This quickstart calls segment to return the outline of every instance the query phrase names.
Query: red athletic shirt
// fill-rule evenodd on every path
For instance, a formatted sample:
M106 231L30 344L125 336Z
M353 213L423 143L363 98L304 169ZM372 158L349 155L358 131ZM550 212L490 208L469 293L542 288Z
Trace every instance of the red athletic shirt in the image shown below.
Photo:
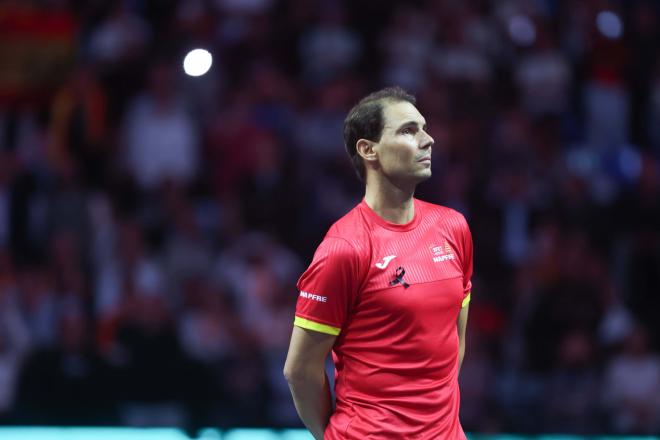
M325 439L435 439L451 440L466 439L458 419L459 408L457 319L461 308L468 304L470 297L472 266L472 238L464 217L454 210L414 199L414 219L405 225L393 224L382 219L363 201L333 225L318 248L311 264L298 281L299 294L294 325L338 336L334 346L336 409L325 432ZM397 270L405 270L405 274L396 282Z

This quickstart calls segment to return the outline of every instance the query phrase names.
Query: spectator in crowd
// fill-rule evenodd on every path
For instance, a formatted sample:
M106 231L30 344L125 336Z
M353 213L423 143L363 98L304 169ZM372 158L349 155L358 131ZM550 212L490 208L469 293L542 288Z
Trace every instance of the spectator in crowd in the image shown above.
M45 424L72 424L79 420L101 423L105 420L103 409L108 406L107 393L102 387L107 384L104 375L103 364L96 354L91 343L89 321L84 311L78 308L69 308L66 312L62 313L58 322L58 342L53 347L36 350L26 359L18 385L17 417L20 421L23 416L28 416L34 422Z
M53 100L51 124L51 140L49 157L55 169L74 169L83 175L85 182L89 185L100 185L107 177L107 170L109 151L109 141L110 133L108 129L107 109L107 98L104 91L90 65L82 65L73 72L68 82L57 93Z
M134 100L129 106L124 124L126 165L129 172L144 192L154 190L167 181L172 181L177 184L187 184L191 182L197 169L199 160L199 138L198 129L188 114L181 96L177 92L176 72L174 66L160 61L150 68L148 91Z
M17 276L10 260L8 253L0 248L0 391L0 419L6 419L16 404L17 386L18 378L22 369L24 359L30 348L31 340L29 331L22 312L18 298Z
M614 356L607 366L602 391L603 404L610 416L611 426L615 431L622 434L637 433L651 434L657 433L660 428L660 417L658 411L660 391L660 359L657 354L651 352L649 346L649 336L643 328L637 326L630 334L625 343L621 352Z
M598 408L592 403L598 400L598 395L600 391L600 383L597 369L595 365L594 352L595 344L588 333L577 330L567 334L560 344L557 366L549 378L546 396L548 401L547 408L547 419L542 430L552 432L570 432L578 434L587 434L599 423Z
M310 27L300 39L300 56L303 61L302 76L313 83L323 82L336 78L356 66L359 57L363 49L359 35L347 24L347 14L341 3L327 3L318 10L318 21Z

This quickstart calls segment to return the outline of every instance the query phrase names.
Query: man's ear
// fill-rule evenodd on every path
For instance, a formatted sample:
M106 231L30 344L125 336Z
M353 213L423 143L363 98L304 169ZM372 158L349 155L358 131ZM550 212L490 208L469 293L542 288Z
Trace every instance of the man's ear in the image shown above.
M359 139L356 144L356 149L357 153L361 156L364 161L373 162L377 160L377 155L374 147L376 144L375 142L365 139Z

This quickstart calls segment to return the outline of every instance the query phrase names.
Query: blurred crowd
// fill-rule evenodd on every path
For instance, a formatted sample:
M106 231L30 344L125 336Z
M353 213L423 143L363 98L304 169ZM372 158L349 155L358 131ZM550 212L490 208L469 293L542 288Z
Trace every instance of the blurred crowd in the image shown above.
M419 187L417 197L457 209L468 217L475 243L475 272L465 361L461 373L463 426L473 432L660 433L660 118L660 9L655 1L557 0L436 0L401 2L318 0L0 0L0 218L0 423L206 426L295 426L299 424L281 371L291 330L297 281L329 225L358 203L364 192L344 151L341 132L345 113L363 94L394 83L415 94L434 138L432 179ZM205 47L215 57L210 72L198 78L183 74L182 57L194 47Z

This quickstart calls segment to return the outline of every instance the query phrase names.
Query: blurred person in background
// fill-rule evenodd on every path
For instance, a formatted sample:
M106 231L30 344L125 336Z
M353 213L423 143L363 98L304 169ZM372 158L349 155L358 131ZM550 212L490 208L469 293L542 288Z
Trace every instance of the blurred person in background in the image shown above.
M19 383L19 396L17 404L17 416L43 424L67 424L74 423L81 418L97 423L108 423L108 407L109 403L107 390L103 388L108 383L104 363L98 356L92 342L89 317L81 308L70 307L60 315L58 323L58 341L53 347L37 349L26 359Z
M190 393L201 392L196 381L196 374L191 371L177 336L174 310L167 301L163 276L159 266L148 254L142 233L138 226L130 223L125 225L121 242L123 257L115 275L121 278L112 280L116 285L109 286L119 290L108 292L119 296L109 298L107 313L112 313L103 322L111 326L107 337L108 357L114 364L116 377L122 385L113 390L120 404L118 409L122 423L134 426L147 426L163 424L182 426L187 420L185 403Z
M333 225L316 251L313 261L298 282L299 295L289 350L284 369L299 416L316 439L378 438L387 439L398 437L466 439L458 418L459 403L458 374L465 350L465 334L471 290L472 260L472 240L465 218L456 211L413 198L417 185L431 176L432 137L428 134L426 121L415 106L415 98L399 88L386 88L365 97L349 111L344 124L345 146L357 172L366 185L364 200ZM332 349L335 366L336 408L332 403L324 361Z
M425 16L422 10L409 6L400 6L401 10L392 15L392 23L383 31L381 47L385 64L382 75L385 82L399 84L408 90L419 92L425 80L426 71L427 55L433 48L433 38L436 31L436 27L431 17ZM400 63L401 58L406 58L406 63Z
M100 84L90 65L81 65L73 72L65 85L59 89L53 100L50 134L52 140L49 146L49 158L57 169L64 167L74 167L80 170L86 184L96 187L107 179L107 167L109 163L109 140L110 135L107 125L107 97L103 88Z
M626 70L630 63L630 48L626 46L622 39L613 39L599 32L592 32L588 44L593 46L586 59L586 70L587 80L583 96L583 102L585 113L585 126L586 140L590 148L600 152L607 151L625 144L630 140L630 92L625 86L625 80ZM614 9L614 3L609 6Z
M183 284L190 279L205 279L210 273L212 262L213 251L200 225L194 207L179 186L170 185L164 192L163 198L165 225L167 233L161 250L160 261L163 272L165 294L169 304L175 307L181 306Z
M19 297L21 304L21 309L30 333L32 345L36 349L52 347L57 343L57 321L61 309L59 299L56 292L55 279L50 268L37 265L22 268L18 274L18 287L20 291Z
M323 4L318 10L316 22L310 26L301 39L299 50L301 60L303 60L302 73L303 78L314 84L322 83L333 79L350 70L357 62L362 50L362 43L357 32L348 25L345 7L340 2L330 3Z
M649 336L644 328L637 326L631 331L620 352L612 357L605 371L605 376L602 388L602 403L609 417L610 423L615 432L622 434L638 433L649 434L654 434L660 431L660 414L657 410L660 406L660 357L650 351Z
M10 415L15 404L17 393L17 382L23 366L23 362L30 349L31 341L30 332L20 307L19 294L16 272L10 260L8 252L0 246L0 420L4 419Z
M135 2L121 1L117 2L109 2L106 6L110 11L106 18L90 32L87 42L87 52L94 60L102 65L123 64L134 65L135 58L142 54L151 36L149 26L135 11Z
M516 85L521 95L521 102L528 115L534 116L542 114L561 114L566 112L570 96L571 72L570 67L565 55L556 48L550 36L545 32L537 36L536 45L533 49L519 58L514 72Z
M655 294L660 278L660 231L658 227L660 223L660 164L658 160L654 160L651 155L645 155L642 159L640 174L635 186L631 188L621 198L621 206L627 214L621 221L623 225L623 238L625 257L622 262L626 288L628 305L648 331L650 335L660 335L660 320L658 320L656 311L660 309L660 295ZM658 350L660 341L656 340L651 340L652 347Z
M544 430L550 432L569 432L579 434L588 434L599 423L597 402L600 389L600 381L594 358L596 345L589 333L579 330L575 330L568 333L561 341L558 354L557 365L549 378L545 393L546 407L545 412L547 418L544 422Z
M285 355L290 332L289 320L291 309L286 293L294 286L296 274L300 272L300 263L295 255L269 235L253 232L236 237L234 242L219 256L214 269L216 284L228 284L233 298L232 302L236 318L244 330L244 339L237 351L239 363L234 366L233 362L228 365L232 370L242 365L249 365L249 369L240 374L241 381L228 384L229 394L236 395L234 411L251 412L253 417L266 416L266 412L270 412L269 417L274 424L286 426L296 422L296 416L287 387L281 376L281 368ZM259 406L258 397L267 391L270 400L278 403L268 408ZM253 369L254 362L262 366L258 369ZM238 419L245 416L235 414Z
M236 354L251 344L249 333L236 314L231 298L226 288L220 287L205 279L193 277L187 280L183 288L184 295L181 314L177 324L177 336L183 352L189 361L187 374L193 374L186 381L195 385L185 396L191 406L191 416L201 422L212 418L220 424L229 423L231 419L245 409L237 405L225 405L231 398L232 385L228 373L234 364ZM246 392L241 398L251 398Z
M308 193L299 195L304 203L310 207L298 231L299 237L309 237L311 229L315 234L319 224L328 225L353 206L353 202L358 193L350 188L349 184L352 180L353 171L345 159L343 152L336 147L341 144L341 129L345 115L345 108L351 105L354 85L350 77L329 82L318 88L314 95L313 104L301 111L296 121L295 134L296 155L300 178L309 189Z
M199 136L198 129L188 114L182 98L178 93L175 68L166 62L157 62L150 68L148 77L149 83L148 91L134 99L130 105L124 122L125 156L127 169L141 190L148 192L157 189L167 181L185 185L192 181L199 165Z

